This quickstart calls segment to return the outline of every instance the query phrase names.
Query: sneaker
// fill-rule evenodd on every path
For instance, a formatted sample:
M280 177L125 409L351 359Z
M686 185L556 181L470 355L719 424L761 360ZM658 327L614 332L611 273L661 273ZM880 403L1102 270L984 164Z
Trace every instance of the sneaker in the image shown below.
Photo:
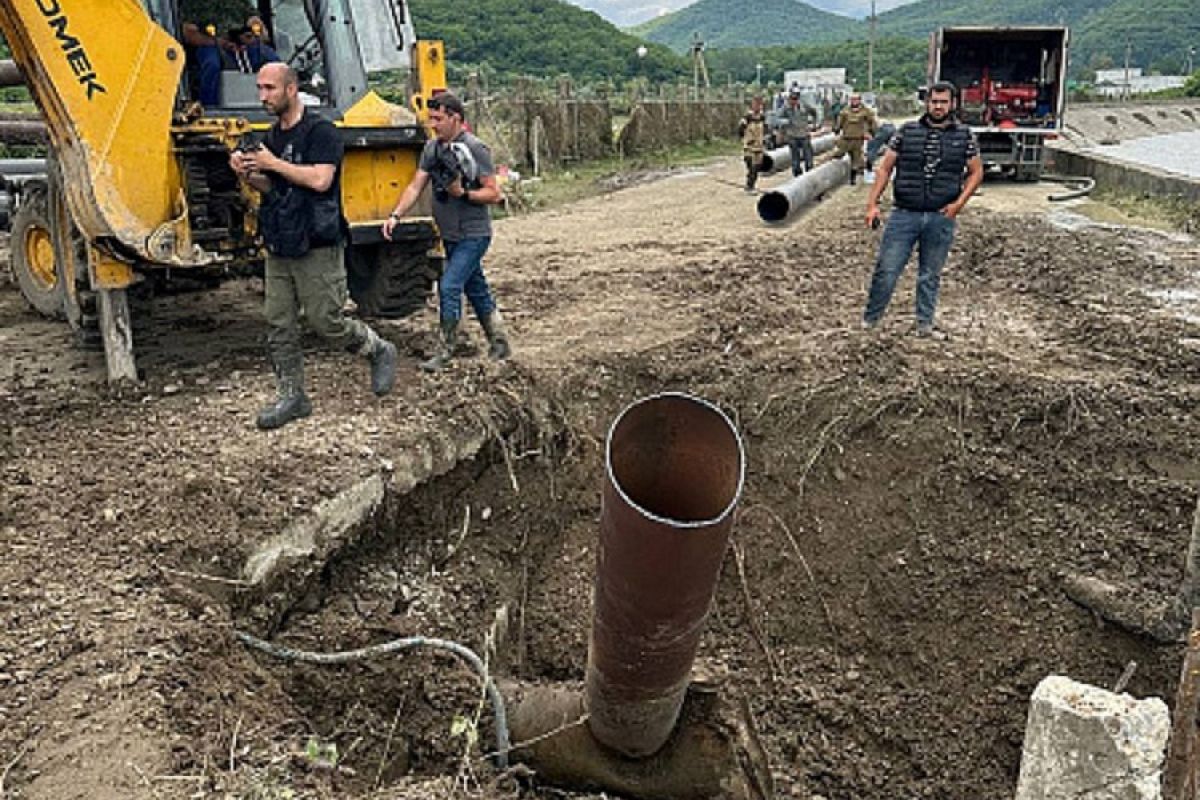
M934 326L932 323L919 323L916 327L916 335L920 338L928 338L936 340L946 340L948 337L947 333L943 330Z
M875 320L861 319L861 328L864 330L874 330L879 326L880 320Z

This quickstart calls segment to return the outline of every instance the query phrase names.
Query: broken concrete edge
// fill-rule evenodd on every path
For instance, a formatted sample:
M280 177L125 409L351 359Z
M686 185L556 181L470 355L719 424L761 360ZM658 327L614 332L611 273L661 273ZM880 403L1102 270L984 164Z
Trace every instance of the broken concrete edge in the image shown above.
M1161 798L1160 782L1170 728L1169 713L1165 702L1156 696L1140 700L1126 694L1118 694L1056 674L1041 680L1031 698L1016 796L1017 800L1071 800L1075 798L1154 800Z
M465 420L451 432L439 431L433 432L393 459L390 467L362 477L289 524L283 531L258 545L246 559L241 570L242 578L250 588L242 600L245 608L265 630L274 629L289 609L328 563L361 543L372 533L385 526L391 503L419 486L452 470L460 464L476 457L489 441L503 437L517 428L516 417Z

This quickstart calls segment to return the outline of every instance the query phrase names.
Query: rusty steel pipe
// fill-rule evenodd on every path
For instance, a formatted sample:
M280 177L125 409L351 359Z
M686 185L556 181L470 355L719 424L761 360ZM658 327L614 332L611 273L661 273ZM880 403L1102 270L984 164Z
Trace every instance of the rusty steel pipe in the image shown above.
M667 741L677 721L703 627L713 599L732 524L732 516L744 483L745 461L741 438L727 417L711 403L684 394L666 393L639 400L620 413L608 435L586 687L590 731L599 742L631 758L652 756Z

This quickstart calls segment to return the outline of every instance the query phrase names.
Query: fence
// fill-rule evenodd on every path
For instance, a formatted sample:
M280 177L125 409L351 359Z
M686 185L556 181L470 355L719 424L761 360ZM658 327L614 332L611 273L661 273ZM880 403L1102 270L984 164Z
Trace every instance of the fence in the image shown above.
M537 172L546 168L622 155L632 157L687 144L733 137L745 104L735 100L682 100L661 98L593 97L533 97L519 91L512 94L494 97L478 96L468 101L468 118L492 147L497 161Z

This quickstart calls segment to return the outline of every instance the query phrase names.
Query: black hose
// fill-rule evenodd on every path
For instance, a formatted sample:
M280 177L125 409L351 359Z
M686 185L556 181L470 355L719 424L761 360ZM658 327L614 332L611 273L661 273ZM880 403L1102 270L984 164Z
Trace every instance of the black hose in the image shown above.
M273 644L240 631L234 631L236 637L248 646L284 660L327 665L348 663L419 647L438 649L450 652L468 664L478 675L492 705L496 731L496 765L502 769L507 768L511 746L504 701L481 658L473 651L463 645L447 640L422 637L409 637L354 650L329 653L316 653Z
M1052 202L1060 202L1085 196L1091 193L1095 187L1095 179L1087 176L1068 176L1046 173L1041 176L1042 180L1064 184L1070 187L1069 191L1059 194L1050 194L1047 199Z

